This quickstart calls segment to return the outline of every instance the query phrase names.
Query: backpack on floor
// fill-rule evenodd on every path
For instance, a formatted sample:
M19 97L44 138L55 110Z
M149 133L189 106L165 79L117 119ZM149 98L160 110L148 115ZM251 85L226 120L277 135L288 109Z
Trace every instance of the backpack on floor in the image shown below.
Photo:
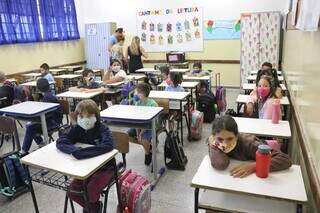
M191 127L190 125L191 133L191 139L196 140L200 140L202 135L202 129L204 118L204 113L197 110L192 110L191 113Z
M151 186L148 180L130 169L131 170L127 170L118 178L119 186L120 184L121 196L121 205L123 209L121 210L123 211L125 207L128 207L130 213L150 213L151 211Z
M13 154L8 156L1 159L0 170L0 194L10 198L10 197L14 197L18 189L22 187L28 187L29 185L29 181L26 170L25 169L22 165L20 161L20 159L17 154Z
M220 73L217 73L216 76L216 97L218 109L220 114L224 112L225 112L227 104L226 97L226 89L222 86L220 84Z
M198 100L197 101L198 105L198 110L204 114L204 122L207 123L211 123L215 118L217 112L216 108L217 104L216 98L212 92L210 91L208 91L204 94L202 94L198 96Z
M167 135L165 142L164 152L164 156L165 164L168 168L178 170L185 170L185 167L188 161L188 160L185 154L181 143L176 131L170 131Z

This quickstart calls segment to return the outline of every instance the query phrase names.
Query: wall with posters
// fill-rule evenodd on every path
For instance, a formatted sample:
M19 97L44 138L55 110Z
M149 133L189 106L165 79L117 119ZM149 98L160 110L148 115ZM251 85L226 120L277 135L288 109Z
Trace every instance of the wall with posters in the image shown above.
M163 52L180 50L178 51L202 51L203 49L202 17L203 15L201 7L188 7L184 8L171 8L144 10L137 12L137 35L139 36L143 46L147 52Z

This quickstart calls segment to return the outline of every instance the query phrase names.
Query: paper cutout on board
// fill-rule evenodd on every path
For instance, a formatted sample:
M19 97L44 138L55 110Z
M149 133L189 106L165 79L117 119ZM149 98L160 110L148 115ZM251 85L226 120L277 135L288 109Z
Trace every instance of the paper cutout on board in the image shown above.
M240 20L208 20L204 21L204 25L203 32L204 39L211 40L225 40L236 39L240 39L240 33L241 35L240 29L241 25Z
M196 17L194 17L193 20L194 27L198 27L199 25L199 19Z
M146 40L146 33L142 33L141 37L141 41L144 42L146 42L147 38Z
M191 41L192 39L191 33L189 32L187 32L185 33L186 41Z
M151 44L155 44L156 42L155 35L153 34L151 34L150 38L150 42Z
M190 28L190 22L187 20L185 20L184 24L185 30L189 30Z
M173 44L173 36L172 35L168 35L168 39L166 40L168 40L168 44Z
M163 30L163 25L160 23L158 23L157 26L157 30L158 32L162 32Z
M167 32L171 32L172 30L172 25L173 24L169 23L167 25Z
M180 32L181 30L182 32L182 24L179 22L177 22L176 25L176 31Z
M201 37L200 34L199 30L197 29L194 34L195 34L195 38L197 38L197 39Z
M158 39L158 43L159 45L163 45L163 36L161 34Z
M144 20L141 24L141 28L142 30L146 30L147 28L147 24Z
M154 31L155 25L154 27L154 23L151 22L149 26L150 27L150 31Z
M183 37L179 32L177 36L177 41L178 43L182 43L183 41Z

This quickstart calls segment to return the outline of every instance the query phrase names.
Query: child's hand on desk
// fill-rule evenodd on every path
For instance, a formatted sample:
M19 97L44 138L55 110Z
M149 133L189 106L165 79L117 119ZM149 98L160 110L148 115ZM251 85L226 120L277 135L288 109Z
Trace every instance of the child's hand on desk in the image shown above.
M230 170L230 175L236 178L236 177L243 178L255 172L256 167L256 163L254 162L252 163L247 163L239 165L235 167Z
M250 117L252 115L254 110L254 107L253 102L252 104L251 102L247 104L246 108L246 112Z

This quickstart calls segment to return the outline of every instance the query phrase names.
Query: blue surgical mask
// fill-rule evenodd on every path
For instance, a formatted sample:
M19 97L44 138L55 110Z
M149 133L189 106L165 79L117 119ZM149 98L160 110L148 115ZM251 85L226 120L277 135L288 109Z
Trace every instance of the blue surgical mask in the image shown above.
M95 116L86 117L82 117L78 116L77 119L77 124L82 128L85 130L88 130L93 128L96 122L97 121Z
M140 98L136 93L133 97L134 102L138 102L140 99Z

